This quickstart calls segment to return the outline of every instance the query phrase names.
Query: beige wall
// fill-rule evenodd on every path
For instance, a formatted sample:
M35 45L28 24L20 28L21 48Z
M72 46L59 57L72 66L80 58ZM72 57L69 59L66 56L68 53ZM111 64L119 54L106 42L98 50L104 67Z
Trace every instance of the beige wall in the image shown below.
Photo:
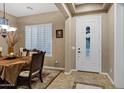
M56 11L57 12L53 12L41 14L29 16L23 17L19 17L17 18L18 32L20 40L20 41L16 49L16 51L20 51L19 50L20 47L24 47L25 46L24 43L25 38L24 37L25 26L28 25L37 24L48 23L52 23L53 25L52 41L52 57L46 57L45 60L45 65L49 66L60 67L64 67L65 61L65 55L64 57L65 49L65 38L62 38L57 39L56 36L56 30L59 29L63 29L64 34L65 33L64 28L65 24L65 20L63 16L60 12ZM58 64L55 64L56 59L58 62ZM63 36L65 37L65 35Z
M52 13L48 13L35 15L23 17L19 17L17 18L11 15L7 15L6 17L8 18L11 25L16 26L17 24L18 29L18 33L20 41L16 47L16 52L18 52L20 47L24 47L24 29L25 25L39 24L44 23L53 23L53 34L52 32L53 39L52 43L53 51L53 56L51 57L46 57L45 60L45 65L49 66L60 67L64 67L65 65L65 71L67 72L71 70L69 69L75 69L76 59L75 49L72 49L72 47L76 47L76 30L75 17L71 17L66 20L66 22L65 23L65 19L63 16L60 12L50 12ZM114 24L113 26L114 22L114 12L113 8L115 8L112 6L109 11L108 13L100 13L101 16L102 14L102 71L105 72L109 73L112 78L113 78L114 68L113 64L114 60L114 30L113 32ZM7 46L5 40L0 35L0 46L5 47L3 48L4 54L3 52L4 56L7 52ZM56 36L56 29L63 29L64 31L64 38L57 39ZM58 60L58 64L55 64L55 61ZM0 16L2 15L0 11ZM112 70L113 72L110 71ZM64 29L65 27L65 31Z
M0 47L3 47L3 51L2 54L3 56L7 54L8 51L6 50L8 49L7 44L5 38L1 37L1 34L0 36ZM15 26L16 27L17 26L16 21L16 17L9 14L6 14L6 17L9 21L9 25L11 26ZM0 12L0 17L3 17L3 12Z
M108 56L109 60L108 58L109 62L108 60L109 64L109 72L108 72L112 79L114 80L114 5L112 5L108 12L107 17L108 17L107 20L108 26L107 24L108 32L108 44L107 42L108 46L108 53L109 51Z
M102 17L102 25L101 23L102 27L102 72L107 72L108 74L109 70L109 64L108 51L109 47L108 49L108 33L107 22L108 24L107 19L107 14L103 14Z
M72 17L71 17L67 19L65 23L65 72L69 72L70 70L70 69L74 68L75 62L75 58L76 54L75 56L75 50L72 49L73 45L75 48L75 25L72 23L75 22Z

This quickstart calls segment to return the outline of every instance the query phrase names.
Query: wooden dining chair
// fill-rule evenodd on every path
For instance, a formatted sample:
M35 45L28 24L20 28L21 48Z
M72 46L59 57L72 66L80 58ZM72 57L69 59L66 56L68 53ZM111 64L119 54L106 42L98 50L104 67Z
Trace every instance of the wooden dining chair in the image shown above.
M32 57L30 68L30 70L25 71L21 71L18 77L17 82L17 87L19 83L19 82L23 80L21 79L25 79L26 80L29 87L30 89L31 87L31 80L35 77L39 76L41 82L43 82L42 77L42 72L44 60L45 54L45 52L41 52L37 54L33 54Z
M32 54L36 54L40 52L41 51L37 49L33 49L29 52L29 56L32 56Z
M20 56L24 56L22 57L27 56L29 55L29 51L31 51L25 48L24 49L20 49Z

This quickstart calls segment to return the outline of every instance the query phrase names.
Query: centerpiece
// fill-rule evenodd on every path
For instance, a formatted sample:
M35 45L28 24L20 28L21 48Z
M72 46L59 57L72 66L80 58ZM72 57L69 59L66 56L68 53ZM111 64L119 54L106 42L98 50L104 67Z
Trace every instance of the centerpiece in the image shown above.
M17 43L18 43L18 40L16 32L15 32L11 31L13 32L8 32L7 36L6 41L8 45L8 55L13 56L14 56L14 48Z

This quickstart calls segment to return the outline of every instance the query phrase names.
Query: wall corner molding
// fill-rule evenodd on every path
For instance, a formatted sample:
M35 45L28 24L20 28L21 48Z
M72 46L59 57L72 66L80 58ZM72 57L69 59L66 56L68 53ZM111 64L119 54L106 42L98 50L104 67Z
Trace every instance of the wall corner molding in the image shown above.
M113 80L108 73L104 72L99 73L105 75L106 75L114 86L115 86L115 84Z

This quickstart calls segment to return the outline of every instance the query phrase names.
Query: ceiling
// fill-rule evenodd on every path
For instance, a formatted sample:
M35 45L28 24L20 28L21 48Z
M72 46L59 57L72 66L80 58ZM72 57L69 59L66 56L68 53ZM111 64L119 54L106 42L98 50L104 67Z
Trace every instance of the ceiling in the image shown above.
M66 3L62 4L60 3L56 3L56 5L58 8L63 14L67 19L69 16L76 16L90 14L106 13L107 13L112 4L113 3Z
M7 3L5 4L6 6L6 12L9 14L13 15L17 17L27 16L32 15L43 13L49 12L56 11L58 10L56 6L55 7L54 3ZM3 5L4 4L0 3L0 11L3 11Z

